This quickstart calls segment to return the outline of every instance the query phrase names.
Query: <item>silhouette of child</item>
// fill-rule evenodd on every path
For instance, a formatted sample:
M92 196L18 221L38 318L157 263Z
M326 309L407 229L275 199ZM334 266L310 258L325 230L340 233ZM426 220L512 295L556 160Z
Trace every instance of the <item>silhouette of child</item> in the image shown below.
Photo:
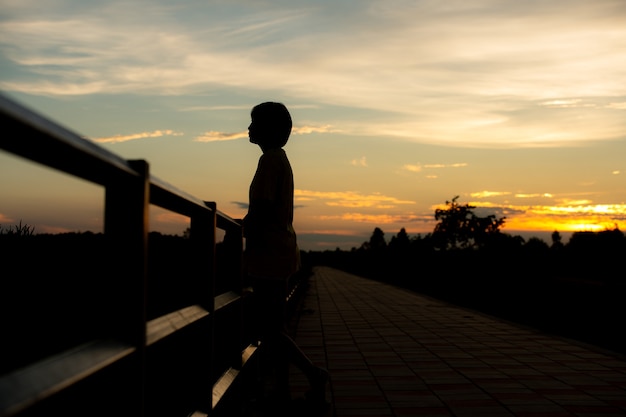
M325 387L329 377L327 370L314 365L287 333L285 315L288 280L300 267L300 257L293 225L293 204L294 186L292 169L283 147L287 142L291 132L292 120L288 110L282 103L266 102L254 107L251 112L251 123L248 128L250 142L259 146L263 152L249 190L249 210L242 222L246 244L245 258L248 275L252 281L255 299L259 308L257 312L262 352L268 354L276 372L276 395L285 400L289 399L288 367L290 362L297 366L306 376L311 386L306 398L316 404L325 403Z

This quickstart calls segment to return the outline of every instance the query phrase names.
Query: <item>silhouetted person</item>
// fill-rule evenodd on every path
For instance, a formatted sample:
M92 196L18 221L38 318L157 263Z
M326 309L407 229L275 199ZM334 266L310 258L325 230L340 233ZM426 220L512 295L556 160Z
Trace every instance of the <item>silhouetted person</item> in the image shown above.
M251 123L248 129L250 142L259 145L263 152L249 190L249 210L243 221L244 235L246 239L246 250L245 255L247 271L252 283L259 309L256 311L261 341L261 357L270 359L276 372L276 394L280 399L289 400L289 363L296 365L306 376L311 386L306 398L318 406L325 403L325 387L329 377L327 370L315 366L286 332L286 301L289 278L300 268L300 255L293 226L293 204L294 186L292 169L283 147L287 142L291 132L292 120L287 108L282 103L266 102L253 107L251 114Z

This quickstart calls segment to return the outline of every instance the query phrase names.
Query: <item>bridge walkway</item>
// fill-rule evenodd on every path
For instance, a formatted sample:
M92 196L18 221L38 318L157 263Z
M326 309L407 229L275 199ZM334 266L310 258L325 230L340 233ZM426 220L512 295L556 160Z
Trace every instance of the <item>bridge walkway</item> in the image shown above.
M470 310L461 308L406 290L325 267L316 267L298 321L295 336L297 342L316 364L327 367L331 375L327 396L333 405L325 414L336 417L351 416L439 417L444 416L512 416L535 417L578 416L626 416L626 359L622 356L580 343L546 334ZM292 398L301 397L307 388L305 378L295 370L291 370Z

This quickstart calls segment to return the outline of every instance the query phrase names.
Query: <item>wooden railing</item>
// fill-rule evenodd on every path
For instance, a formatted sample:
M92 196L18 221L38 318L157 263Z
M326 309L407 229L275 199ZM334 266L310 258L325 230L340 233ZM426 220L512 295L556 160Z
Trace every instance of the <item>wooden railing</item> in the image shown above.
M106 325L89 331L96 336L77 346L31 361L0 376L0 416L60 415L161 416L211 415L218 411L221 401L255 355L257 346L247 333L243 314L247 294L243 285L241 263L243 248L241 224L218 210L215 203L202 201L151 175L148 162L141 160L127 161L5 97L0 94L0 118L3 128L0 149L105 187L104 233L106 245L111 250L110 265L106 265L106 283L96 282L90 292L106 286L108 299L101 314ZM148 271L149 205L154 205L190 218L189 257L183 303L171 311L162 312L153 318L147 315L148 294L146 290L152 283ZM222 261L226 262L227 284L216 285L216 269ZM28 309L28 294L5 294L24 307ZM2 320L20 323L20 311ZM223 243L215 243L218 228L225 232ZM1 338L3 346L9 346L15 336ZM216 246L225 251L216 259ZM3 353L2 361L12 361ZM39 340L43 348L47 340ZM89 287L89 273L85 278ZM80 298L89 294L75 294Z

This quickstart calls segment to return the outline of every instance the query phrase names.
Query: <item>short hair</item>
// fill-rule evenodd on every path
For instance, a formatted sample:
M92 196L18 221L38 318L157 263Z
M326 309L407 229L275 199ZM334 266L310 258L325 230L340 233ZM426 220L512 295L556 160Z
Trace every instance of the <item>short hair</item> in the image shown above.
M289 112L284 104L276 102L264 102L254 107L251 112L251 117L260 124L263 128L270 136L263 139L269 142L264 144L273 147L283 147L288 141L292 128L292 120Z

